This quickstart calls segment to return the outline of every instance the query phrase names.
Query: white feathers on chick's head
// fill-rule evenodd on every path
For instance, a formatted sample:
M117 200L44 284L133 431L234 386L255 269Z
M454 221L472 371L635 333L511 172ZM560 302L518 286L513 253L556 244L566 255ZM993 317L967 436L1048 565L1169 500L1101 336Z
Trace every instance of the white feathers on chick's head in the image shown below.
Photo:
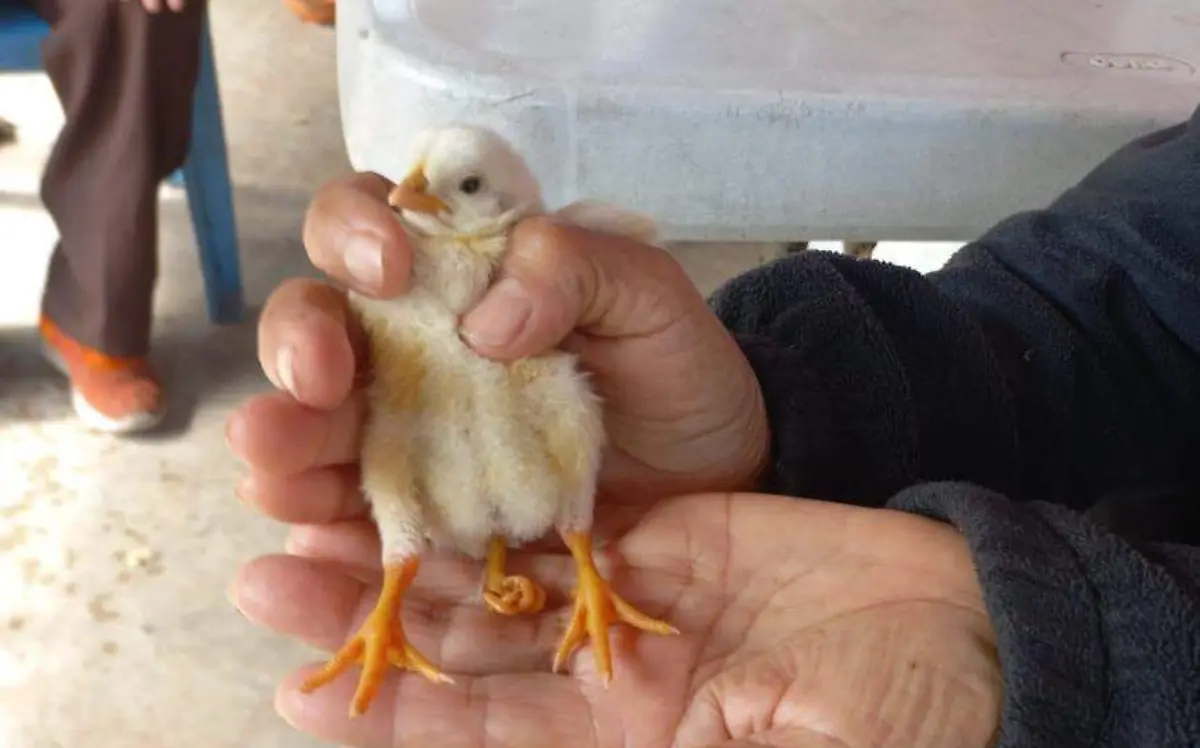
M500 135L484 127L468 125L452 125L423 131L413 140L411 160L412 167L408 175L398 184L389 197L390 205L401 211L404 219L420 231L431 235L497 233L505 230L523 217L543 211L540 187L525 161Z

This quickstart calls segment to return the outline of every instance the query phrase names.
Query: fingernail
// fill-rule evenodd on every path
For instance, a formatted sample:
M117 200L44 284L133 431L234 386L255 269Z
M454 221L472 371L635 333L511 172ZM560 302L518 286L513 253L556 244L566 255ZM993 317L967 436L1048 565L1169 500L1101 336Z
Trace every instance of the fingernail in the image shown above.
M244 419L240 412L236 412L230 416L226 422L225 435L225 441L226 447L230 454L236 458L239 462L245 462L235 446L235 442L240 440L242 435L241 433L244 428Z
M250 475L245 475L238 479L234 487L235 496L241 503L246 504L250 503L248 497L252 495L255 488L255 483L254 478Z
M463 325L463 334L470 342L490 347L504 347L515 341L527 323L532 313L532 302L522 285L514 278L504 278L492 288L481 303L466 316Z
M294 364L295 352L293 346L284 346L277 352L276 363L276 375L282 388L294 397L298 398Z
M298 551L303 545L297 541L294 531L289 533L284 542L284 551L289 555L299 555Z
M237 612L244 617L249 618L240 607L237 600L236 586L236 582L231 584L227 587L225 592L226 598L233 608Z
M344 247L344 259L347 270L354 280L366 290L381 290L383 282L383 248L381 240L374 235L363 233L354 233L346 241Z

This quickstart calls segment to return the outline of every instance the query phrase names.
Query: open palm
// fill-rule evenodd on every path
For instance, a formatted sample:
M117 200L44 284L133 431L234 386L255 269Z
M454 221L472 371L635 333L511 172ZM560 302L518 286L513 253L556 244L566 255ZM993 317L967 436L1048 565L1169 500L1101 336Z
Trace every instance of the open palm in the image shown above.
M406 622L416 644L456 678L452 686L433 685L418 676L393 673L369 714L353 721L345 714L356 680L348 677L308 697L294 690L310 668L287 678L278 696L280 710L298 729L341 744L371 748L402 746L559 748L733 746L987 746L998 719L1000 677L992 637L967 550L953 529L915 516L748 494L694 496L661 503L604 552L618 590L651 615L664 617L682 630L679 637L638 636L624 627L614 630L615 680L607 691L598 683L588 648L575 655L571 677L547 672L567 608L525 618L492 617L476 599L480 569L458 558L429 558L410 597ZM365 522L305 528L293 536L292 555L261 558L244 567L234 588L237 603L251 619L325 649L334 649L367 613L375 597L377 552L371 526ZM544 582L562 601L573 581L569 556L550 553L514 555L514 566Z

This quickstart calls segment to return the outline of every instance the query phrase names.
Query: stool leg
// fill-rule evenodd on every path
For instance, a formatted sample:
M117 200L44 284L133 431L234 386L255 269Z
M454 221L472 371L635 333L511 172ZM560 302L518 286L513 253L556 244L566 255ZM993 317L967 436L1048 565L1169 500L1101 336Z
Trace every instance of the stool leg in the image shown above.
M188 203L195 231L206 288L207 308L210 320L216 324L235 324L243 319L245 312L232 189L210 30L206 19L201 38L201 62L195 102L190 152L183 169Z

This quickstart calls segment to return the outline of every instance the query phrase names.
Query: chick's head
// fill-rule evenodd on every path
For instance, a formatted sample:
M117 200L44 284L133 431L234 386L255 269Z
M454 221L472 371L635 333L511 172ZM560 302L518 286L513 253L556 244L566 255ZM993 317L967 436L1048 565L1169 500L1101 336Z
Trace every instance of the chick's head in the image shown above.
M539 185L524 160L500 135L483 127L456 125L426 131L417 137L413 150L413 166L409 173L390 193L389 202L412 227L428 235L455 235L469 237L502 233L523 217L543 210Z

